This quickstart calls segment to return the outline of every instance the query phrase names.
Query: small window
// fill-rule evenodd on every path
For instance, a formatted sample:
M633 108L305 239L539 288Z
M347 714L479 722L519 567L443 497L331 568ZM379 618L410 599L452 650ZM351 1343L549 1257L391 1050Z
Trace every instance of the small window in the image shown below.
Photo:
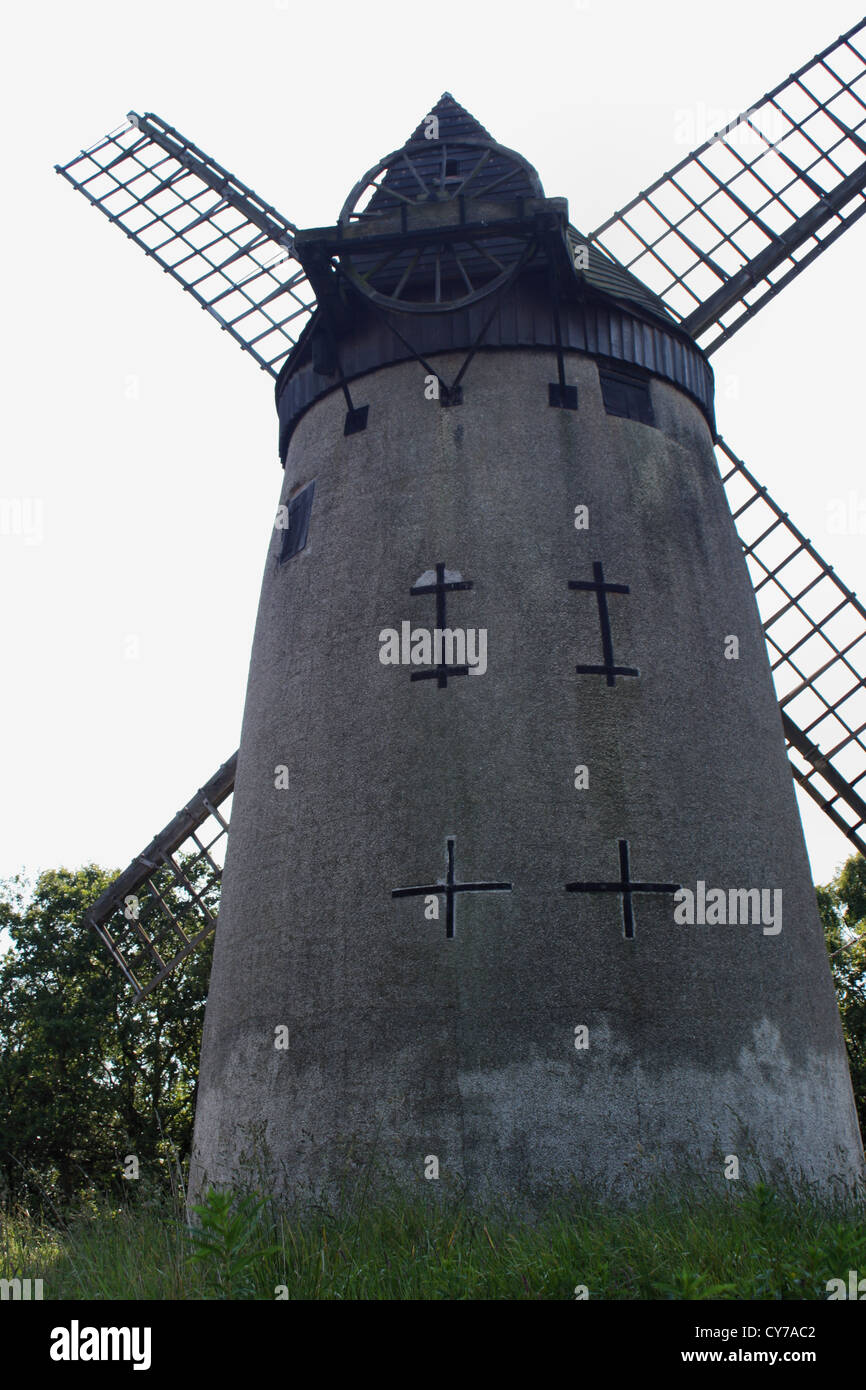
M282 541L278 563L283 564L305 548L307 541L315 485L314 481L304 487L292 497L288 504L288 514L283 530Z
M447 159L445 166L444 173L441 180L442 189L462 184L465 177L465 173L461 171L461 161L457 159Z
M607 413L651 425L655 424L648 380L632 377L625 374L601 370L599 374L604 404Z

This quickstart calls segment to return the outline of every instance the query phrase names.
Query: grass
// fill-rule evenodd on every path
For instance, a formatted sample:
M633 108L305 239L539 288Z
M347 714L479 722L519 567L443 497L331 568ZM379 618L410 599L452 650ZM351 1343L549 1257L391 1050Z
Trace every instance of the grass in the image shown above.
M20 1209L0 1212L0 1277L42 1278L47 1299L235 1299L434 1300L438 1299L573 1300L580 1285L593 1300L827 1299L827 1281L856 1269L866 1276L866 1218L861 1210L759 1186L680 1200L661 1192L638 1207L619 1207L578 1191L552 1199L529 1220L497 1209L471 1209L459 1200L414 1198L398 1193L358 1206L300 1212L275 1209L261 1196L210 1193L188 1228L177 1195L139 1195L122 1203L95 1196L68 1212L37 1218Z

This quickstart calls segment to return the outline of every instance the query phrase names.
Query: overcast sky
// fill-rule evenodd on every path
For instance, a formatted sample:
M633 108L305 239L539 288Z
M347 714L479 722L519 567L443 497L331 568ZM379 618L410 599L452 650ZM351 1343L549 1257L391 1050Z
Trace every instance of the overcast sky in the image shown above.
M92 861L122 868L237 746L257 598L280 482L272 383L178 287L52 171L122 122L128 109L157 112L301 226L333 222L350 187L379 157L401 144L444 89L450 90L499 140L526 155L539 170L547 195L568 197L572 223L586 232L860 18L857 3L732 0L721 6L676 0L520 0L296 4L294 0L151 0L147 5L47 0L4 8L3 127L6 135L2 497L28 503L33 534L0 534L5 649L0 875ZM719 430L853 588L866 593L866 536L827 529L835 501L866 511L863 415L866 218L715 355ZM825 881L851 848L811 803L800 802L815 877Z

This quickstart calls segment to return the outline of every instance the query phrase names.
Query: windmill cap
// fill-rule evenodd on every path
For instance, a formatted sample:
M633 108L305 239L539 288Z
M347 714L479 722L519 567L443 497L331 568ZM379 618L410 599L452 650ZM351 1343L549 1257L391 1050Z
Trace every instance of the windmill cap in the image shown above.
M505 172L507 157L511 156L523 166L526 176L523 187L515 187L513 179L509 185L510 194L518 193L528 197L544 197L544 192L540 177L532 164L520 153L499 145L494 136L446 89L413 131L403 148L435 140L447 145L449 141L489 143L496 151L488 162L492 184ZM661 300L645 284L569 225L568 236L573 252L582 245L587 247L586 265L582 268L576 266L575 273L591 289L601 294L636 306L669 324L676 322ZM429 132L431 116L438 120L438 134L433 138Z

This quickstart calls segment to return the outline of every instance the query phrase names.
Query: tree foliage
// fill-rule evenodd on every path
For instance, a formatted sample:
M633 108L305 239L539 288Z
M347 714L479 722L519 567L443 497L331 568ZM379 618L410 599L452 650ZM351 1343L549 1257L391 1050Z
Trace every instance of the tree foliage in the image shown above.
M211 952L209 942L181 964L166 987L158 988L136 1007L131 991L95 933L84 922L84 914L115 875L92 865L73 871L62 868L42 873L33 885L19 877L0 885L0 929L8 930L12 945L0 959L0 1180L7 1194L33 1201L45 1196L66 1201L86 1189L120 1187L126 1156L135 1155L142 1178L153 1177L176 1154L187 1155L191 1143L196 1078Z
M19 876L0 885L0 931L8 931L12 946L0 959L0 1186L6 1194L32 1203L47 1198L66 1202L88 1189L120 1189L126 1156L135 1155L145 1181L190 1153L200 1044L211 957L211 941L204 944L136 1007L127 984L94 932L84 922L85 913L115 875L92 864L73 872L64 868L43 872L33 884ZM866 858L858 854L849 859L832 882L817 889L862 1131L866 1135ZM198 929L166 882L161 889L190 934ZM216 889L205 887L212 909L216 908Z
M866 857L857 853L848 859L835 878L829 884L817 888L818 903L824 927L848 1055L861 1132L866 1139Z

